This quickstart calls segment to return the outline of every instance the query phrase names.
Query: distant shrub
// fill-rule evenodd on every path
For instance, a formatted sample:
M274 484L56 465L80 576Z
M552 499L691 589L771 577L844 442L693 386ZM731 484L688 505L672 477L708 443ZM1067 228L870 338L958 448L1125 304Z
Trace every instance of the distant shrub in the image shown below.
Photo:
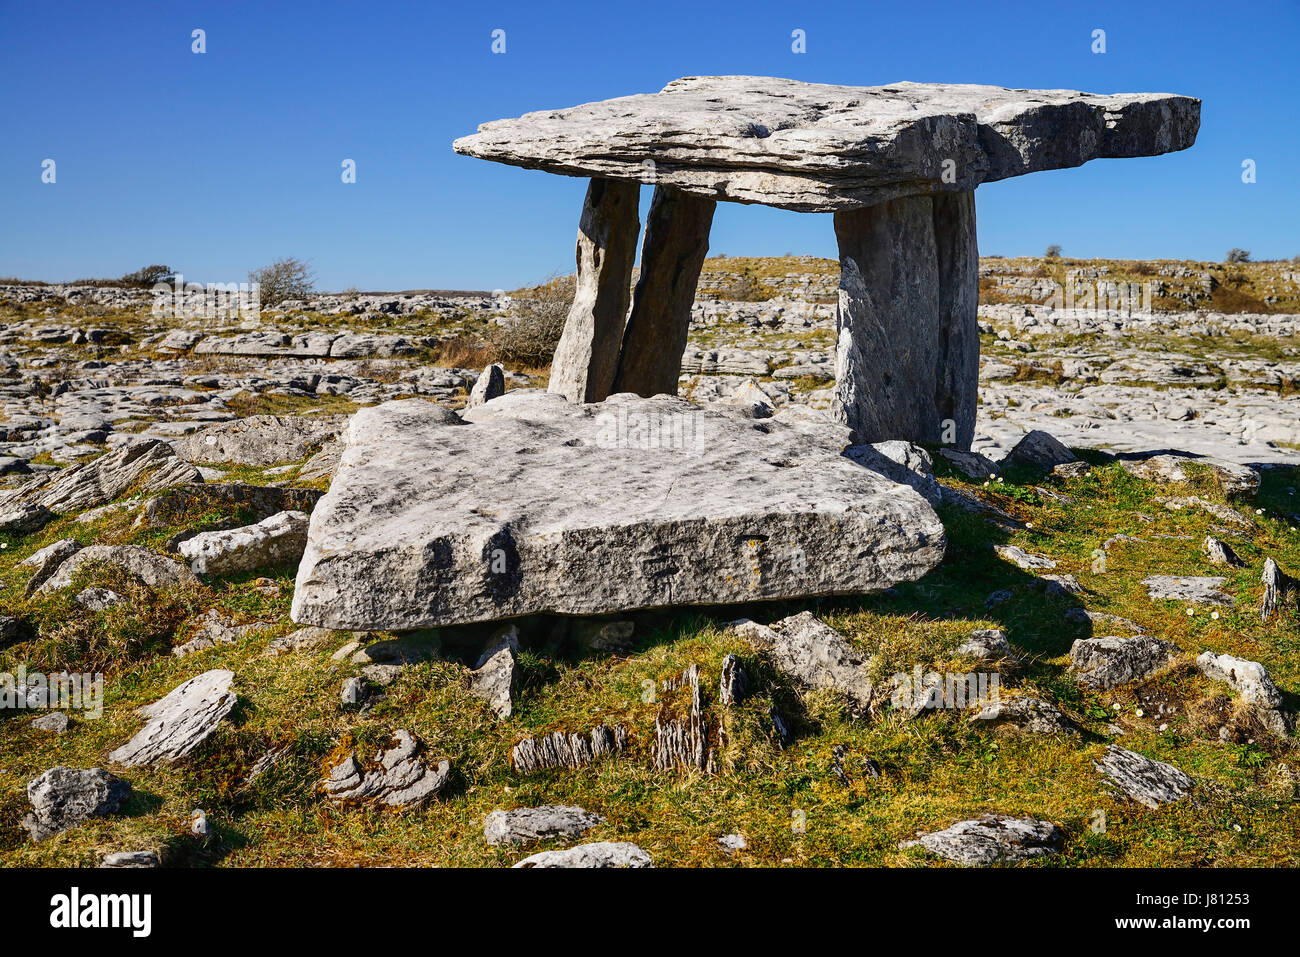
M1057 244L1050 244L1047 248L1044 254L1046 258L1060 258L1062 251L1062 247Z
M1228 251L1225 257L1225 262L1230 263L1249 263L1251 259L1250 251L1238 248L1233 248Z
M304 298L314 292L315 274L308 262L292 257L287 257L278 260L269 265L249 271L249 283L259 283L259 297L261 306L272 306L288 300Z
M166 265L157 264L147 266L141 269L122 276L120 281L123 285L142 288L150 288L159 282L170 282L174 277L176 271Z
M539 367L549 364L553 357L575 296L575 280L572 275L554 278L538 286L523 291L515 298L512 313L499 324L492 327L490 341L499 360L531 367Z

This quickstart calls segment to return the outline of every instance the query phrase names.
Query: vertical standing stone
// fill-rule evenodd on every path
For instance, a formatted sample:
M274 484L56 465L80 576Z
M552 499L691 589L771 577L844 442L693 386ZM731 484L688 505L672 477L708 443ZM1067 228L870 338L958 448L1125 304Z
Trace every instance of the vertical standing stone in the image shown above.
M857 433L860 443L897 439L945 444L967 450L973 436L978 376L978 333L976 321L978 265L975 237L973 193L907 197L834 215L841 264L836 363L836 412Z
M559 394L573 402L596 402L606 398L613 383L629 305L631 276L640 224L638 214L639 182L596 178L590 181L583 208L576 248L576 293L553 361L548 392Z
M717 202L664 186L656 186L648 217L641 258L641 271L624 337L613 392L629 392L648 397L660 394L676 395L698 277L708 250L708 236Z

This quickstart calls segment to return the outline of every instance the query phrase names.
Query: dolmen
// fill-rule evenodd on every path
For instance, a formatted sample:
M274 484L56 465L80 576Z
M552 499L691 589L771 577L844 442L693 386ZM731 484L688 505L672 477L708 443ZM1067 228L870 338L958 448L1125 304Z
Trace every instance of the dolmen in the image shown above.
M836 363L836 414L865 442L902 439L969 449L976 417L979 345L977 324L978 276L974 191L978 185L1032 172L1078 166L1094 159L1155 155L1190 148L1199 130L1200 100L1164 93L1099 95L1063 90L1017 90L978 85L899 83L875 87L836 86L769 77L713 76L679 78L662 90L490 122L452 144L458 153L512 165L591 179L579 222L576 297L551 369L550 390L575 402L598 402L611 394L676 395L696 285L717 201L755 203L804 212L833 212L841 266ZM639 229L638 196L642 183L654 185L635 292L630 287Z

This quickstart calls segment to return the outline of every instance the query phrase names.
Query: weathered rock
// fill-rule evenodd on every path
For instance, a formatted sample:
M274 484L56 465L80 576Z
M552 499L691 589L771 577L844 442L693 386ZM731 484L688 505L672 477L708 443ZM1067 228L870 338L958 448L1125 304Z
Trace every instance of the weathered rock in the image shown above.
M896 482L913 487L932 507L937 507L943 500L942 488L933 476L933 462L928 452L919 446L900 440L892 440L871 445L853 445L844 450L844 455L872 470L878 472Z
M514 771L522 774L548 768L563 768L575 769L586 765L603 756L620 752L626 748L628 739L626 729L619 724L612 728L602 724L597 726L587 735L558 731L536 738L527 738L517 743L511 750L511 761Z
M117 869L134 869L157 868L161 866L160 860L157 852L149 850L140 851L113 852L104 856L100 864L100 868Z
M405 629L500 619L541 612L592 616L631 609L876 591L898 581L916 579L940 561L946 541L938 517L919 495L841 456L842 447L777 423L755 425L675 399L616 396L598 405L575 405L545 393L517 390L460 418L417 399L362 409L353 419L340 472L312 516L307 551L300 566L292 614L296 622L356 630Z
M1077 728L1055 705L1032 697L1018 696L987 704L969 719L970 723L998 727L1013 727L1033 734L1064 734L1077 733Z
M50 769L27 784L27 796L33 810L21 822L33 841L40 841L96 817L106 817L117 812L132 792L128 784L110 773L98 768L81 770L60 766Z
M181 543L179 547L181 555L190 561L192 571L199 574L218 575L236 574L259 568L297 564L306 548L309 517L302 512L286 511L276 514L256 524L229 530L203 532Z
M718 839L717 843L725 852L730 853L748 849L748 844L746 839L741 833L732 833L723 836Z
M1075 640L1070 649L1070 670L1081 684L1089 687L1106 689L1151 675L1173 663L1177 650L1175 646L1146 634L1130 637L1107 636Z
M978 184L1035 171L1077 166L1095 158L1158 154L1190 147L1199 127L1199 100L1166 94L1095 95L1068 91L1026 91L974 85L898 83L879 87L836 86L769 77L705 76L675 80L658 93L624 97L488 123L452 144L458 153L568 175L642 180L649 162L656 182L713 199L765 204L813 213L874 205L902 195L974 190Z
M920 847L934 855L965 866L987 866L1006 861L1017 861L1058 854L1064 845L1064 833L1055 825L1046 821L995 814L986 814L976 819L961 821L944 830L922 835L917 840L901 842L900 848Z
M555 838L575 838L604 822L605 818L575 806L548 805L537 807L492 811L485 820L484 832L488 845L524 843Z
M980 629L972 632L957 649L957 654L988 661L996 661L1016 657L1005 633L999 629Z
M32 504L9 504L0 499L0 533L17 534L26 534L44 527L54 516L50 510L41 506Z
M1012 449L1000 463L1002 467L1020 466L1047 472L1052 471L1055 467L1076 461L1077 457L1053 436L1043 431L1034 430L1027 433Z
M235 706L238 697L231 689L235 674L226 670L211 670L181 684L158 702L140 709L140 714L149 719L146 725L128 742L111 753L108 759L114 763L129 767L175 761L187 755L208 739Z
M313 650L326 644L335 638L336 634L333 630L310 626L298 629L291 633L275 639L270 643L264 653L268 657L277 657L284 654L305 650Z
M1186 796L1194 786L1194 781L1185 773L1171 765L1160 762L1112 744L1100 760L1094 762L1094 766L1116 784L1123 795L1149 808L1154 809L1165 803L1175 802Z
M499 719L507 718L512 714L518 640L518 627L511 626L508 631L493 638L478 659L471 677L470 692L487 702Z
M631 276L640 224L638 214L639 183L596 178L589 184L580 220L576 254L577 268L573 301L553 360L548 390L576 403L601 401L609 395L614 382L629 304Z
M655 721L655 740L652 751L655 770L689 768L707 772L711 770L712 756L700 682L698 665L692 664L680 676L663 684Z
M1217 588L1227 580L1221 577L1152 576L1142 580L1142 584L1148 587L1148 597L1155 600L1167 600L1184 601L1196 604L1205 604L1228 605L1233 603L1232 597Z
M255 622L236 625L226 620L216 608L210 610L200 621L199 626L190 640L173 647L172 654L178 658L219 645L235 643L247 636L266 629L272 625L268 622Z
M90 611L103 611L127 601L122 596L108 589L97 587L89 587L78 593L74 598L74 602Z
M875 698L870 672L871 657L849 644L838 632L818 620L809 612L802 612L766 627L746 619L733 623L730 627L770 657L777 668L808 688L834 690L846 696L855 712L862 713L872 708Z
M676 395L682 357L687 341L697 280L708 249L708 236L716 205L715 200L685 193L664 185L657 185L650 205L641 255L641 270L632 301L611 391L634 393L641 396Z
M485 367L469 393L465 406L466 409L474 408L500 396L505 393L505 379L503 367L499 364L494 363Z
M68 716L61 712L53 712L33 719L30 723L31 727L38 730L59 734L64 734L68 730L70 722Z
M1032 571L1054 569L1057 564L1054 560L1027 552L1017 546L1011 545L995 545L994 550L1001 557L1014 563L1022 569Z
M749 679L748 674L738 656L734 654L727 654L722 658L719 692L719 703L726 708L741 703L747 697L749 690Z
M1202 545L1202 550L1208 558L1211 564L1226 565L1232 567L1244 567L1244 564L1229 545L1211 536L1207 536Z
M1300 581L1282 571L1274 559L1270 557L1265 560L1262 576L1264 590L1261 602L1261 621L1267 621L1278 608L1290 610L1294 613L1300 612Z
M998 473L998 466L981 454L972 452L965 452L955 449L943 448L939 450L939 455L953 467L962 476L972 481L983 481Z
M436 798L447 785L451 774L450 763L444 759L431 770L419 756L421 746L419 740L403 729L394 733L391 746L377 757L374 767L367 769L352 754L332 769L322 788L334 802L373 802L392 807L412 808L421 806Z
M978 259L975 242L973 193L904 197L861 209L834 214L841 266L837 327L835 416L854 430L860 443L900 439L917 442L944 443L968 450L973 435L977 400L979 344L977 323Z
M339 434L347 423L349 417L341 415L290 416L257 415L215 424L176 441L176 453L189 462L241 464L255 466L268 466L302 459Z
M18 564L19 568L31 568L32 572L24 591L25 596L30 596L70 557L82 547L81 543L73 538L62 539L42 548Z
M78 573L97 564L109 565L119 567L151 588L158 589L193 584L198 581L187 567L144 547L125 545L92 545L78 550L60 564L57 569L36 591L43 594L69 587Z
M1197 657L1196 662L1200 671L1212 680L1226 683L1236 691L1245 703L1267 709L1277 709L1283 704L1283 697L1263 665L1258 662L1206 651Z
M1189 482L1191 478L1191 472L1198 468L1206 470L1218 481L1225 495L1231 498L1253 498L1260 486L1261 476L1254 468L1214 458L1196 458L1171 454L1162 454L1139 460L1120 459L1121 466L1135 476L1161 484Z
M147 501L135 523L137 527L155 527L174 523L206 511L238 512L242 515L249 514L256 523L283 511L311 512L323 492L316 489L244 485L246 484L206 482L200 485L178 485Z
M50 512L78 511L104 505L130 489L148 493L180 484L201 482L202 478L193 466L180 460L166 443L158 440L138 440L111 451L96 459L35 480L19 488L0 495L0 514L19 509L44 509Z
M513 868L643 868L653 866L650 856L635 844L623 842L597 842L577 846L566 850L548 851L535 854L515 864Z

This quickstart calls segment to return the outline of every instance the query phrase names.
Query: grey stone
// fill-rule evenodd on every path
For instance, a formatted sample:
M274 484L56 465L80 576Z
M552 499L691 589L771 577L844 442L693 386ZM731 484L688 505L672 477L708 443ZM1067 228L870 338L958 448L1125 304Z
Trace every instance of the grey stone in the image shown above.
M1232 567L1244 567L1244 564L1229 545L1211 536L1207 536L1202 545L1202 550L1208 558L1211 564L1226 565Z
M1004 632L999 629L980 629L972 632L957 649L957 654L981 660L994 661L1016 657Z
M1018 696L1009 699L988 703L969 719L971 724L1004 727L1013 727L1034 734L1066 734L1077 733L1077 729L1061 710L1051 703L1027 696Z
M511 625L506 632L491 639L476 663L471 679L470 689L471 693L487 702L499 719L507 718L512 714L518 640L518 628Z
M292 618L299 623L368 630L421 628L538 614L600 615L634 609L878 591L898 581L917 579L940 561L946 542L940 521L923 498L840 455L842 446L777 423L755 425L675 399L617 396L597 405L575 405L545 393L518 389L465 415L469 423L418 399L362 409L353 419L340 472L313 514L295 591ZM664 423L681 441L658 430Z
M769 77L703 76L675 80L657 94L641 94L487 123L452 144L458 153L568 175L642 180L650 162L656 182L714 199L766 204L810 213L871 206L902 195L974 190L978 184L1036 171L1077 166L1095 158L1159 154L1192 146L1199 126L1199 100L1166 94L1095 95L1061 90L1014 90L978 85L897 83L878 87L836 86Z
M69 727L69 719L67 715L61 712L52 712L34 719L29 723L32 728L57 734L65 734Z
M660 185L655 188L647 220L641 255L641 272L634 292L611 392L632 393L645 397L677 394L683 352L686 346L697 280L708 249L708 236L716 205L713 199L703 198Z
M1026 818L1018 818L997 814L987 814L975 819L961 821L943 830L922 835L917 840L901 842L900 848L920 847L931 854L965 866L988 866L1002 862L1011 862L1059 854L1064 845L1064 835L1060 828L1050 822Z
M699 676L699 666L693 663L677 677L661 684L661 694L655 720L655 740L652 747L653 762L656 770L667 770L675 768L691 768L711 774L713 757ZM681 694L673 694L680 689Z
M177 454L191 462L240 464L255 466L270 466L302 459L339 434L346 425L349 417L341 415L287 416L255 415L246 418L215 424L176 441Z
M537 807L492 811L485 820L484 833L488 844L493 845L525 843L556 838L575 838L604 822L604 818L576 806L548 805Z
M1001 467L1020 466L1050 472L1056 467L1074 462L1078 458L1053 436L1040 430L1034 430L1027 433L1013 448L1002 461Z
M728 654L723 657L720 670L719 703L726 708L741 703L747 697L749 690L749 678L746 670L736 654Z
M548 390L574 402L596 402L608 397L613 385L630 301L630 283L640 225L638 211L639 183L595 178L589 184L579 224L576 254L577 267L574 298L553 360Z
M1236 691L1243 702L1266 709L1276 709L1281 707L1284 699L1264 666L1258 662L1207 651L1197 657L1196 662L1200 671L1212 680L1226 683Z
M119 567L151 588L156 589L194 584L197 580L187 567L141 546L119 545L92 545L78 550L60 564L57 569L36 591L43 594L69 587L79 572L99 564Z
M1274 559L1270 557L1265 560L1261 581L1265 587L1261 601L1261 621L1267 621L1279 608L1300 613L1300 581L1282 571Z
M1071 663L1069 669L1080 683L1088 687L1106 689L1148 676L1172 664L1177 651L1176 646L1146 634L1130 637L1106 636L1075 640L1070 650Z
M893 440L870 445L854 445L844 450L844 455L865 466L895 481L912 487L933 507L937 507L943 500L942 488L933 476L933 464L928 452L912 443L899 440Z
M26 534L40 529L54 517L50 510L38 505L30 504L7 504L0 498L0 533L17 534Z
M1171 765L1157 761L1112 744L1100 760L1094 762L1094 767L1103 772L1119 789L1123 795L1149 808L1155 809L1162 804L1175 802L1186 796L1194 787L1194 779Z
M378 755L372 767L366 768L353 755L346 758L332 770L323 787L328 797L337 803L354 802L372 802L392 807L413 808L423 806L438 797L448 784L451 774L450 763L444 759L431 769L420 756L422 743L407 731L399 730L394 733L388 749Z
M503 366L494 363L485 367L469 393L465 406L466 409L474 408L500 396L505 393L505 380Z
M774 623L768 628L745 618L728 626L769 656L778 669L810 689L831 689L847 697L856 713L868 712L876 700L870 674L871 658L850 644L836 631L815 618L810 612L803 612Z
M153 850L140 851L114 852L105 855L100 864L100 868L117 869L133 869L156 868L161 866L158 854Z
M214 608L201 618L199 626L190 640L173 647L172 654L176 657L181 657L220 645L235 643L247 636L271 627L272 623L263 621L236 625L224 619L220 612Z
M1135 476L1161 484L1188 482L1191 478L1187 465L1207 470L1216 478L1226 496L1238 498L1253 498L1259 487L1261 479L1259 472L1248 466L1208 457L1196 458L1172 454L1162 454L1139 460L1120 459L1121 466Z
M0 642L6 642L16 638L19 632L20 624L19 619L5 615L0 615Z
M998 466L984 456L978 453L948 448L941 448L938 453L960 474L971 481L983 481L998 473Z
M162 699L139 710L149 721L131 740L111 753L108 760L123 766L144 766L175 761L187 755L209 738L235 706L238 697L231 689L235 674L226 670L211 670L182 683Z
M602 724L593 728L589 734L584 734L556 731L538 737L522 739L511 750L511 764L516 772L522 774L549 768L562 768L575 769L591 763L599 758L623 751L627 746L628 738L626 730L621 724L611 728Z
M716 843L726 852L731 853L747 849L748 845L747 841L743 835L739 833L734 833L721 836Z
M653 866L650 856L635 844L623 842L597 842L577 846L566 850L548 851L532 855L515 864L513 868L643 868Z
M1154 600L1166 600L1183 601L1195 604L1229 605L1234 602L1231 596L1217 589L1227 580L1221 577L1155 576L1151 576L1140 582L1148 588L1148 597Z
M994 550L1001 557L1016 564L1021 569L1030 571L1047 570L1055 568L1057 564L1054 560L1027 552L1017 546L1011 545L995 545Z
M33 810L21 821L32 840L38 842L93 818L106 817L117 812L132 792L126 782L99 768L81 770L60 766L52 768L27 784L27 796Z
M256 524L233 529L203 532L181 543L178 550L190 563L192 571L199 574L218 575L236 574L264 567L296 565L306 548L309 517L301 512L284 510Z
M281 655L304 650L314 650L332 641L337 636L333 630L308 626L272 640L263 654L268 657L277 657Z
M19 568L29 568L33 570L24 591L25 596L30 596L70 557L82 547L81 543L74 539L62 539L42 548L18 564Z
M92 587L81 590L73 599L77 604L91 611L102 611L120 604L126 601L122 596L108 589L96 587Z
M367 688L365 678L353 676L344 679L341 686L340 695L341 704L345 707L357 707L363 703L367 695Z

